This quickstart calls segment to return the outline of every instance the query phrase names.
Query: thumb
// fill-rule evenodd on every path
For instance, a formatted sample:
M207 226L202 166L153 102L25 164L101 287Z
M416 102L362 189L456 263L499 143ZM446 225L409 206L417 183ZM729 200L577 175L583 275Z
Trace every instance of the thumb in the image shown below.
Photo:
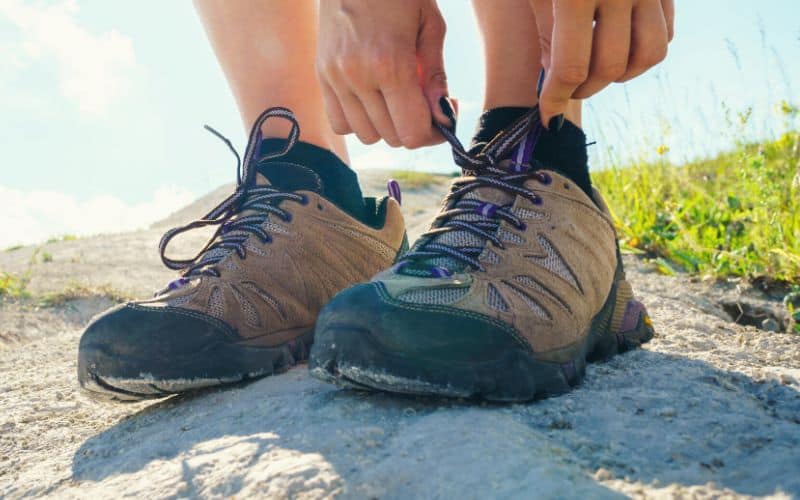
M540 46L540 57L542 65L548 74L549 73L551 58L551 45L554 21L553 4L552 0L530 0L531 7L534 13Z
M448 96L447 78L444 68L444 62L443 47L446 28L444 20L438 12L433 12L423 17L421 27L417 41L417 48L418 70L421 86L433 117L438 123L450 126L450 120L442 110L440 103L440 98Z

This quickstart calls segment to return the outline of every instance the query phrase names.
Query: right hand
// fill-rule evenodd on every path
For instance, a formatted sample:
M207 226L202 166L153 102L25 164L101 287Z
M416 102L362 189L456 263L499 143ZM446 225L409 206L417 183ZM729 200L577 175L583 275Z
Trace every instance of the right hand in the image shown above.
M529 0L535 14L540 40L542 63L546 71L546 77L539 101L543 123L548 124L551 117L565 113L570 99L584 99L595 94L613 82L625 82L641 74L665 58L668 44L674 35L674 0Z
M442 142L444 138L432 127L432 118L443 124L451 123L439 106L439 99L448 95L443 59L445 23L434 0L409 0L385 2L370 0L321 0L317 68L327 113L334 131L339 134L354 133L364 144L372 144L383 138L392 147L404 146L409 149Z

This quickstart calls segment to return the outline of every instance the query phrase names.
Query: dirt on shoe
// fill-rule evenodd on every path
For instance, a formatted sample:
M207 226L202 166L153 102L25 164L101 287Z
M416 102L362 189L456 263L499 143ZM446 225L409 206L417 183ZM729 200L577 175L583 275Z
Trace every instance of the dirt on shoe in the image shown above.
M261 141L260 129L264 120L275 117L285 118L297 125L289 111L276 108L266 111L255 124L244 160L245 171L235 192L201 220L167 232L161 242L162 256L166 265L183 273L152 299L129 302L113 308L91 321L81 339L78 357L78 375L81 386L95 394L119 400L133 400L156 397L255 378L283 371L306 358L313 339L313 328L319 310L336 292L370 277L394 261L404 241L404 226L398 203L390 198L365 200L370 213L359 221L326 198L323 185L313 171L297 164L278 164L283 176L293 180L292 190L274 183L255 171L253 152ZM194 259L178 260L166 257L165 250L171 238L184 231L213 224L220 226L212 239ZM258 162L281 160L279 153ZM297 169L286 176L287 169Z
M322 312L317 324L317 343L312 351L311 366L313 375L342 385L396 392L507 401L521 401L567 392L583 379L587 361L604 359L644 343L653 336L652 325L642 305L636 301L622 269L613 223L598 192L593 199L569 179L531 159L536 134L523 119L475 155L460 150L460 144L453 142L457 159L462 154L466 175L454 181L443 208L429 229L397 265L375 277L371 283L354 286L336 296Z

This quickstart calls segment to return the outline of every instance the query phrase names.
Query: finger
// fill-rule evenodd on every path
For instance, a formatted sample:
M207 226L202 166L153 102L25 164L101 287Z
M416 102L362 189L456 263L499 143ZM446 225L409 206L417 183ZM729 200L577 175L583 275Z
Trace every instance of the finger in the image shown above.
M574 92L588 77L591 56L594 12L591 8L584 7L588 3L577 0L560 0L554 3L554 17L551 60L551 67L546 77L540 100L540 107L543 123L547 126L551 117L564 113L570 98Z
M372 91L359 91L358 96L373 126L387 144L393 147L398 147L402 145L393 123L387 106L383 96L379 91L374 90Z
M351 133L352 129L350 128L338 98L333 90L323 77L319 78L322 93L324 106L332 129L336 134L343 135Z
M348 80L335 71L330 71L327 76L331 87L335 93L341 108L349 129L354 133L363 144L373 144L378 141L381 137L373 125L363 105L350 86Z
M554 2L551 0L530 0L530 4L536 20L539 42L541 63L545 70L549 72L551 60L552 32L553 32L553 16Z
M615 4L608 4L597 11L592 45L591 60L588 79L577 88L571 97L580 99L589 97L624 75L627 68L631 36L631 10L623 5Z
M666 22L660 0L643 0L634 8L632 16L631 48L626 72L617 81L626 81L640 75L663 60L667 55L668 35Z
M443 50L446 27L444 20L437 12L430 12L428 17L421 20L421 26L417 41L417 58L420 83L434 119L441 124L449 126L449 120L442 110L439 102L441 98L448 95L447 79L444 67L444 59Z
M404 147L412 149L431 144L441 142L441 138L434 132L431 124L432 116L428 102L419 83L416 67L416 59L412 52L410 59L395 59L397 65L392 73L388 75L379 75L378 83L401 143Z
M359 98L353 92L339 95L339 97L345 116L351 128L360 141L365 144L373 144L380 140L381 136L376 130Z
M674 0L661 0L662 8L667 26L668 40L670 43L674 37L674 21L675 15Z
M433 129L431 124L432 116L428 102L418 85L414 84L394 87L389 87L381 89L401 142L405 148L413 149L442 142L442 138Z

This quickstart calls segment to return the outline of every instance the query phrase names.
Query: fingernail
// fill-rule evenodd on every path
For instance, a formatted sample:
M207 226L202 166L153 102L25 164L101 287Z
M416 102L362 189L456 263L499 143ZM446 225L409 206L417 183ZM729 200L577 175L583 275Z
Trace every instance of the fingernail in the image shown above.
M544 68L542 68L539 73L538 79L537 82L537 97L540 97L545 79L545 72Z
M565 120L564 114L560 114L552 117L546 125L545 128L549 131L553 131L557 132L561 130Z
M565 121L565 117L562 113L551 118L546 129L550 130L554 130L556 132L560 131Z
M455 125L456 118L454 109L448 98L446 96L442 96L439 100L440 109L451 122L451 125Z

